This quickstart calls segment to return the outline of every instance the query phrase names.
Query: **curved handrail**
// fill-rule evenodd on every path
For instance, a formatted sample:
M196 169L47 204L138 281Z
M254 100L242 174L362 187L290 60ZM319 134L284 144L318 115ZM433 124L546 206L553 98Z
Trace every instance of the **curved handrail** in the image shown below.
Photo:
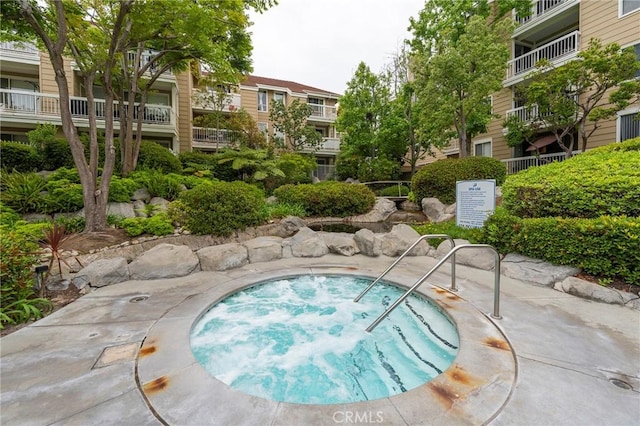
M491 316L496 319L501 319L499 312L500 271L500 256L496 249L490 245L484 244L463 244L452 248L445 256L409 289L390 306L365 330L370 332L401 303L429 277L434 272L451 257L453 257L458 250L469 248L487 248L493 250L495 257L494 290L494 308L493 313ZM452 258L452 263L456 263L453 260Z
M359 302L364 295L381 279L392 269L405 257L409 254L414 247L418 245L421 241L436 238L444 238L450 241L452 247L455 247L455 242L449 235L443 234L428 234L420 237L407 249L381 274L364 290L354 299L354 302ZM452 279L451 284L451 290L456 292L455 283L455 253L452 258L451 267L451 275Z

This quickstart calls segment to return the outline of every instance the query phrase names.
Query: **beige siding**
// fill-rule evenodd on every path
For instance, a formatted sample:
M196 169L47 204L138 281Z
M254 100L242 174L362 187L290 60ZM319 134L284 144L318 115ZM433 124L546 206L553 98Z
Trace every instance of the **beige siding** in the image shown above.
M40 90L42 93L59 94L59 90L55 80L55 76L51 62L49 57L46 53L40 52ZM69 60L65 58L64 69L69 87L70 95L73 95L74 84L73 71Z
M187 152L191 151L192 131L192 105L191 100L192 88L192 80L190 72L185 72L176 76L177 87L178 91L178 106L173 106L176 108L177 120L177 128L179 143L179 152Z
M492 142L492 154L493 158L504 159L512 157L511 148L508 147L504 136L502 123L506 117L506 111L512 108L511 89L504 89L493 94L493 111L500 116L498 119L492 120L488 127L486 134L478 135L474 140L488 139L490 138Z

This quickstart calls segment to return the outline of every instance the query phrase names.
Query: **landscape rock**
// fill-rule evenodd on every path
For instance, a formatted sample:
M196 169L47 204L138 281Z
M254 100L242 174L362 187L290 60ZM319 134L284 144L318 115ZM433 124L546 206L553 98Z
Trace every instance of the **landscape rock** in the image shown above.
M71 280L72 284L81 289L88 285L92 287L101 287L122 282L129 280L129 270L126 258L122 257L115 257L117 258L96 260L80 270Z
M129 203L121 203L111 202L107 204L107 215L111 215L126 218L132 218L136 217L134 209L133 204Z
M152 279L181 277L200 270L199 260L197 255L187 246L180 246L162 243L145 252L135 260L129 264L130 279L148 280Z
M381 222L385 220L393 213L397 211L397 208L394 202L388 199L384 198L377 198L372 210L367 213L362 215L352 216L347 218L347 221L356 222Z
M421 207L417 204L411 201L407 200L406 200L401 203L400 208L401 210L406 211L421 211Z
M283 239L281 237L273 236L266 236L264 237L260 237L244 242L243 244L247 250L248 256L249 263L265 262L280 259L283 257L282 243Z
M422 210L423 212L431 222L436 223L441 222L440 218L444 215L445 209L446 206L437 198L423 198L421 201Z
M485 248L469 248L457 251L455 255L456 264L459 264L473 267L485 270L493 270L495 266L495 255L493 251ZM447 239L439 244L436 252L436 256L439 260L446 255L451 249L451 244ZM455 245L457 246L471 243L467 240L461 239L454 239Z
M48 214L34 213L26 213L21 216L24 221L29 222L36 222L51 221L53 220L53 216Z
M456 213L457 202L445 207L444 212L444 214L455 215Z
M48 280L47 281L46 285L46 289L50 291L64 291L68 289L71 282L67 279L61 279L57 276L56 278Z
M554 288L560 291L587 299L601 302L611 304L625 305L631 298L629 293L625 298L625 294L615 289L603 287L595 283L584 280L572 276L566 278L560 282L555 284Z
M580 269L567 266L559 266L537 259L530 258L519 254L507 254L502 262L501 269L501 273L506 276L544 286L551 286L555 283L563 280L570 276L573 276L580 272Z
M146 211L145 208L146 205L144 201L140 200L137 200L133 201L133 206L136 217L147 217Z
M314 231L307 227L303 227L292 237L283 241L283 245L289 245L291 248L291 252L294 257L320 257L329 253L329 249L322 238Z
M142 202L147 203L149 202L151 198L151 194L149 192L146 188L138 188L131 197L130 200L133 201L144 201Z
M370 230L366 229L359 229L354 235L354 240L360 251L364 255L371 257L376 257L382 255L382 241L375 233Z
M149 205L157 206L151 214L151 216L153 216L158 213L166 211L170 202L167 200L163 198L159 197L154 197L149 201Z
M197 256L200 261L200 268L204 271L222 271L242 266L249 263L247 248L241 244L235 243L228 243L220 245L202 248L196 252Z
M347 233L319 232L318 234L322 237L330 252L346 256L352 256L360 252L359 248L354 239L354 235Z
M394 226L390 232L381 236L382 244L382 253L385 255L394 257L402 254L414 243L420 238L420 234L407 224L399 224ZM431 247L426 241L422 241L408 254L412 256L423 256L430 252Z
M289 216L282 219L279 224L279 228L277 231L277 236L284 238L292 236L302 228L307 227L307 222L300 218L295 216Z

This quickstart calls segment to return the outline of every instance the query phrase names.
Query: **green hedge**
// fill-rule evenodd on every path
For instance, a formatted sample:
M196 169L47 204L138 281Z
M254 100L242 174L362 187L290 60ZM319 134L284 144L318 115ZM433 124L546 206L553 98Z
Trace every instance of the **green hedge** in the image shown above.
M241 182L215 182L205 185L201 185L181 193L178 200L172 204L170 211L171 216L194 234L211 234L219 236L227 236L238 230L242 230L249 226L259 225L265 221L265 200L263 192L254 186Z
M3 170L10 171L15 170L21 172L31 172L39 170L41 167L41 158L34 147L16 142L6 141L0 141L0 165Z
M149 170L159 170L168 173L180 173L182 170L182 165L180 161L170 150L155 142L147 141L142 140L140 148L137 166L138 170L144 169Z
M419 204L423 198L437 197L442 203L451 204L456 201L456 181L479 179L495 179L498 186L502 185L506 177L506 167L501 161L488 157L469 157L461 159L449 159L437 161L421 168L414 176L412 180L412 190Z
M613 144L587 152L561 162L531 168L509 177L502 187L503 205L510 213L520 217L527 217L531 218L552 216L594 218L604 215L614 215L640 216L640 138L617 144Z
M375 202L375 194L364 185L335 182L322 182L317 184L285 185L275 189L274 194L280 202L301 205L310 216L343 217L365 213L371 210Z
M549 217L543 218L528 218L522 219L510 214L502 208L498 208L486 221L483 229L485 242L494 246L502 253L516 252L528 256L545 260L554 264L569 265L580 268L590 274L609 278L620 277L628 283L640 285L640 217L604 216L590 219Z

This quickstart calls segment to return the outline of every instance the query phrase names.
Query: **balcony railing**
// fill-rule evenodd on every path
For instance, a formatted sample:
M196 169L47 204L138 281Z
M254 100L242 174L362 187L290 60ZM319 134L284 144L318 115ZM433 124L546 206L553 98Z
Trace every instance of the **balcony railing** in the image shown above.
M210 92L204 92L197 89L193 89L192 96L193 104L196 109L201 109L214 111L214 107L210 103L207 98L215 99L216 93L207 94ZM241 107L241 95L237 93L231 93L226 97L222 111L225 112L231 112L239 110Z
M38 54L38 50L35 45L30 43L14 42L4 41L0 43L0 51L8 51L21 52L31 54Z
M148 51L144 51L141 56L141 62L140 66L142 67L149 63L155 52ZM130 63L134 63L136 56L136 52L128 52L127 56ZM150 67L149 72L153 73L161 66L157 63L153 63ZM164 72L163 71L163 75L172 75L172 71L168 70Z
M562 4L573 0L538 0L533 2L530 16L525 17L521 17L516 14L515 21L522 25L553 10L558 6Z
M546 59L556 64L561 60L567 59L573 56L578 52L579 46L579 31L575 31L533 50L508 62L507 79L522 76L531 71L535 68L537 62L543 59Z
M337 108L334 106L329 106L314 104L307 104L311 107L312 111L310 118L324 118L334 120L337 118Z
M319 164L316 170L313 171L312 174L313 177L316 178L321 181L329 179L333 177L335 172L335 165L325 165Z
M524 106L512 109L506 111L506 118L508 119L512 116L516 116L522 121L526 123L530 123L536 120L542 120L546 117L552 116L554 112L550 111L539 113L539 108L536 104L529 106ZM572 95L574 102L578 102L577 95Z
M225 145L231 144L237 141L237 134L234 132L227 129L221 129L198 127L192 127L192 138L193 142L196 142L210 144L220 144Z
M501 160L506 166L507 170L507 174L513 174L532 167L548 164L554 162L564 161L566 159L566 155L563 151L562 153L556 153L542 154L538 156L520 157ZM580 151L573 151L573 156L582 152Z
M460 148L459 141L458 139L452 139L449 144L449 145L445 147L441 150L443 154L448 155L454 154L459 152Z
M28 92L0 89L0 111L4 113L32 115L36 117L60 117L60 103L58 95L45 94L37 92ZM170 125L173 121L173 111L171 106L147 104L140 112L139 104L135 104L134 119L142 118L143 123L151 124ZM70 104L71 112L74 118L88 119L88 102L86 98L76 97L70 97ZM101 99L94 100L97 120L105 120L105 100ZM114 110L113 115L115 119L119 118L118 104L114 101ZM124 103L126 109L129 105Z
M303 146L300 152L307 153L316 153L329 154L338 155L340 148L340 142L341 142L339 138L332 138L324 137L320 145L315 148L312 148L308 146Z

